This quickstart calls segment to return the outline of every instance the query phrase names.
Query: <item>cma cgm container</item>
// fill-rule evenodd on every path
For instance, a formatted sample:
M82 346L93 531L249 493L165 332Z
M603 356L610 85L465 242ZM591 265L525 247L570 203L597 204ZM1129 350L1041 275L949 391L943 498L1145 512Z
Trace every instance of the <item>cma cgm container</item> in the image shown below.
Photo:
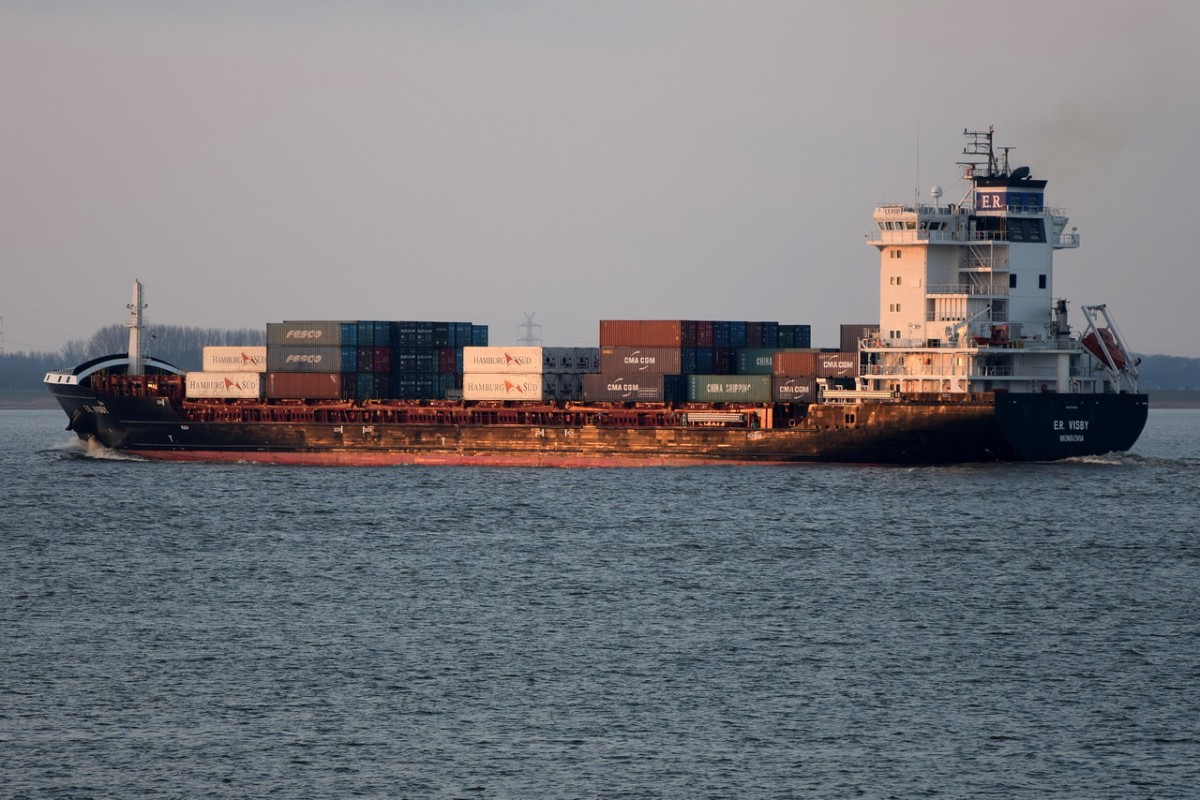
M680 374L682 370L681 356L682 350L677 347L652 347L602 346L599 350L599 372L607 374L626 374L641 373L664 374Z
M648 373L634 374L582 374L582 399L591 402L682 402L687 400L687 380L685 376Z
M775 377L772 382L773 390L773 401L781 403L810 403L816 401L816 378L808 377Z
M854 352L780 352L775 355L774 370L775 376L800 377L852 377L858 374L858 354Z
M204 346L202 352L202 370L206 372L266 372L266 346L247 346L243 347L229 346Z
M341 399L343 395L343 382L341 373L330 373L270 372L266 374L265 396L270 399Z
M340 372L342 368L342 347L307 347L285 346L268 346L267 353L268 371L273 372L321 372L325 373Z
M335 321L287 321L266 324L267 346L279 345L339 347L343 345L359 344L356 323L346 323Z
M469 373L464 375L462 390L464 400L543 401L543 374L534 372L507 374Z
M189 398L261 399L263 391L262 373L257 372L188 372L185 377L185 394Z
M718 375L688 375L688 399L693 402L724 403L772 403L772 377L765 375Z

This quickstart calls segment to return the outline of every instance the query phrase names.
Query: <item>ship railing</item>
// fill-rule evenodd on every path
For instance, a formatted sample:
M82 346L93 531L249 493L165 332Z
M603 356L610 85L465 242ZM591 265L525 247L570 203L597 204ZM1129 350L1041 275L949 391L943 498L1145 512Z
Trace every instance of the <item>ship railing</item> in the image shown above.
M958 284L944 284L928 285L926 293L930 295L976 295L1005 297L1009 295L1009 287L1005 285L981 286L960 283Z

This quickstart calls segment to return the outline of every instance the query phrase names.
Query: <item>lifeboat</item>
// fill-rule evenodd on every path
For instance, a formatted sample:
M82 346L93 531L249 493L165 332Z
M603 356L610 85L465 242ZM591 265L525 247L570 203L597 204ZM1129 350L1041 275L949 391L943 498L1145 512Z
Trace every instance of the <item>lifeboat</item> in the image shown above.
M1119 371L1124 370L1128 360L1127 355L1110 329L1106 327L1099 328L1088 334L1081 341L1082 346L1109 368Z

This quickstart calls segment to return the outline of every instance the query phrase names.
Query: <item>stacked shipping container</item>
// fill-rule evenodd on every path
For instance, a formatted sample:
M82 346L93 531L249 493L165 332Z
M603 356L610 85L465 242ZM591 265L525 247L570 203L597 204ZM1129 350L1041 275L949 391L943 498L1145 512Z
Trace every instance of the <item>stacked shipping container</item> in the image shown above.
M239 347L203 347L202 370L185 373L185 396L195 399L261 399L263 395L263 374L266 368L267 355L266 348L261 346Z
M487 343L487 327L461 322L399 321L315 321L268 322L266 356L268 370L265 397L284 399L447 399L462 389L462 348Z
M599 357L597 348L531 347L466 347L463 352L463 400L494 400L559 401L580 399L583 394L582 381L586 373L593 373L599 368Z
M785 353L816 354L811 348L811 328L807 325L787 325L766 321L666 320L602 320L600 324L600 374L584 378L584 399L599 402L727 402L736 403L807 402L814 398L816 367L797 375L776 370L776 356Z

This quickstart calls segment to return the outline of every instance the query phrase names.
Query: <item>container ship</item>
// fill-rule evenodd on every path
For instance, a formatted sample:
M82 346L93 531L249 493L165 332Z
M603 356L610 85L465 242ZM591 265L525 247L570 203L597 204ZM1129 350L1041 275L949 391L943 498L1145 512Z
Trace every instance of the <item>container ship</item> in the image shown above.
M143 286L134 282L128 351L46 374L45 381L79 438L149 459L339 465L663 466L832 462L910 464L1057 460L1127 450L1137 441L1148 415L1148 398L1137 390L1137 365L1107 305L1081 305L1082 329L1071 328L1066 301L1053 295L1053 251L1080 246L1063 210L1045 205L1045 184L1022 166L1009 169L1009 148L996 149L990 131L965 131L964 197L944 204L939 186L925 200L876 207L867 241L880 257L878 323L841 325L838 348L813 348L810 325L746 320L600 319L597 348L490 347L487 327L467 322L303 320L267 323L263 345L204 347L201 371L185 370L144 352Z

